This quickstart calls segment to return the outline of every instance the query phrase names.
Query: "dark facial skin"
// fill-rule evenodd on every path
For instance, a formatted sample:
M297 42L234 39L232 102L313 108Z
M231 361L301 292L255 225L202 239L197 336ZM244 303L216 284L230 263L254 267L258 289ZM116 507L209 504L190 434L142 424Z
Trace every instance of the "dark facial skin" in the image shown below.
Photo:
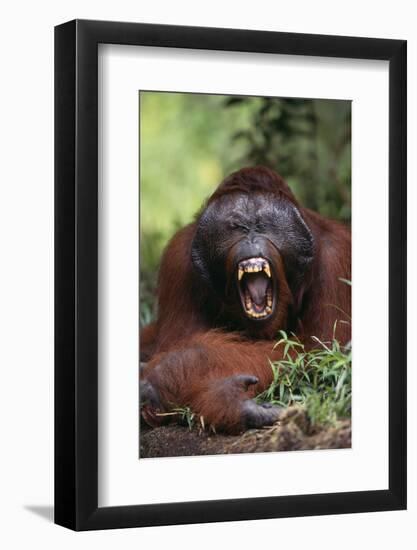
M236 313L245 325L248 320L254 323L265 323L274 313L279 301L279 267L284 266L286 280L292 292L296 292L313 257L314 247L312 235L296 207L287 198L263 193L250 194L233 192L216 199L207 206L198 220L198 225L192 248L192 261L199 274Z

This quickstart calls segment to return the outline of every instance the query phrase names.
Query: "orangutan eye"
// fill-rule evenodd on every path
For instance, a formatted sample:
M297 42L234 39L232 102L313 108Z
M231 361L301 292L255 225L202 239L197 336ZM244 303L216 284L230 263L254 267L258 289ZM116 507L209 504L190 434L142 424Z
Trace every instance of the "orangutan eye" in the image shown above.
M238 230L244 233L248 232L248 228L242 224L237 222L232 222L234 221L230 222L229 227L232 230Z

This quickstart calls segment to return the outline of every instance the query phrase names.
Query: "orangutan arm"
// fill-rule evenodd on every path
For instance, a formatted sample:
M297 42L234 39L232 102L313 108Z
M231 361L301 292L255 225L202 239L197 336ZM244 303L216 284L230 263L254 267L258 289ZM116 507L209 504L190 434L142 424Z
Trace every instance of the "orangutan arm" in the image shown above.
M150 425L158 425L167 417L162 415L175 408L187 406L208 426L231 433L235 433L251 427L259 427L272 424L278 418L280 409L266 405L259 405L253 401L253 397L268 387L272 380L272 370L268 359L274 354L272 342L252 342L241 340L235 336L217 331L210 331L196 335L183 347L155 356L144 370L141 385L142 415Z

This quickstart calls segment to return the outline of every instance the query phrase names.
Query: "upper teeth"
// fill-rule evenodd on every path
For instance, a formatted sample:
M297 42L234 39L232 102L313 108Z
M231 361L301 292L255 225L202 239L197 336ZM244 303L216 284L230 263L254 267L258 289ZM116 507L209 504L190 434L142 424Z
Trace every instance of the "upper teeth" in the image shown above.
M259 259L253 259L243 262L239 265L238 272L238 280L241 280L245 272L250 273L264 271L269 278L271 278L271 272L269 264L266 260L261 258Z

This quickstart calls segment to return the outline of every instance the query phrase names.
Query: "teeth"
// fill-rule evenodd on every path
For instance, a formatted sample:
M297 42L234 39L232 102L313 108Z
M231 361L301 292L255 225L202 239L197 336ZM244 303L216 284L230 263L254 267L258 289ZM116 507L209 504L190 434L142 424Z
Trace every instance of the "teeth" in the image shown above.
M260 259L248 260L242 262L238 269L238 276L239 282L245 273L252 273L264 271L269 278L271 278L271 271L269 263L265 260L258 258Z
M269 264L265 263L263 266L263 269L269 278L271 278L271 273Z
M262 267L258 265L247 265L245 266L244 267L244 271L249 273L262 271ZM239 268L239 270L241 269L243 268Z
M272 310L269 308L266 308L264 312L258 313L251 310L248 310L248 314L253 318L260 318L264 317L269 313L271 313ZM269 311L267 310L269 309Z
M241 281L245 273L265 272L268 278L272 278L270 265L268 261L261 257L251 258L240 263L238 267L238 281ZM244 301L246 312L248 316L254 319L262 318L272 313L272 306L273 302L272 291L269 287L266 294L266 308L261 312L255 311L252 307L252 301L250 295L245 291Z
M272 313L272 307L268 304L264 311L258 313L252 309L252 303L250 299L246 298L245 302L246 310L247 313L250 317L258 319L258 318L262 318L266 316L271 313Z

